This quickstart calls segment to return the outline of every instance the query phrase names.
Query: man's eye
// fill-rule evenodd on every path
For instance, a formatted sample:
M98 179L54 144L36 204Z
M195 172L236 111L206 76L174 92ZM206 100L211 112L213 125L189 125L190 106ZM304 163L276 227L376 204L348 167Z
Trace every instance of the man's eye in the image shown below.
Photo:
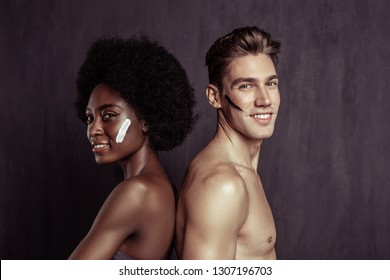
M239 89L249 89L253 87L249 84L243 84L239 86Z
M275 87L278 86L278 81L271 81L267 83L267 86L271 87Z

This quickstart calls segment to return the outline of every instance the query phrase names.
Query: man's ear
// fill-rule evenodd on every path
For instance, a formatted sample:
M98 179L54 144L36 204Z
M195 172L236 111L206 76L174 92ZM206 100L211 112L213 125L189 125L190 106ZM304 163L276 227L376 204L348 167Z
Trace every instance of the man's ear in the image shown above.
M222 94L216 86L212 84L208 84L207 88L206 89L206 96L210 105L217 109L221 108L221 98Z

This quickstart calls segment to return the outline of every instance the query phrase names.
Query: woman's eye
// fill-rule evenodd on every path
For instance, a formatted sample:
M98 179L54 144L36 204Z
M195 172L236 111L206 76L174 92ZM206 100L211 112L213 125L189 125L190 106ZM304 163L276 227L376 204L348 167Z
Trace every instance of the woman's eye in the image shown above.
M109 120L116 115L112 113L105 113L102 115L102 119L105 121L108 121Z
M93 117L89 115L86 115L86 119L85 117L86 122L88 125L92 123L93 121Z

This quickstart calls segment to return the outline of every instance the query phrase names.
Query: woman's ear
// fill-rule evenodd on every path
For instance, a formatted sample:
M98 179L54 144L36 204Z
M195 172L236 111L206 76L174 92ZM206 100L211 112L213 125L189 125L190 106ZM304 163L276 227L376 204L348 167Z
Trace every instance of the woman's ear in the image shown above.
M208 84L207 88L206 89L206 96L210 105L217 109L221 108L221 94L219 90L216 86L212 84Z
M142 131L146 134L148 132L149 128L145 121L143 119L141 122L142 127Z

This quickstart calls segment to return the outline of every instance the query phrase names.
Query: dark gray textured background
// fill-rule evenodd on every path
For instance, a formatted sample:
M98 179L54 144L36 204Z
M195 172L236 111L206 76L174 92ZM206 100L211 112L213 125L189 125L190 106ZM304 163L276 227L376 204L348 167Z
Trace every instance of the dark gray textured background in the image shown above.
M133 1L10 1L0 0L0 250L0 259L64 259L68 256L89 228L104 199L122 175L115 165L96 166L85 135L85 126L77 118L73 107L76 74L90 43L102 35L117 35L128 37L141 30L168 48L183 64L196 91L200 119L195 129L183 146L170 153L161 154L162 161L174 183L179 186L188 162L209 140L215 130L215 113L207 103L203 92L208 80L204 62L205 53L214 40L237 27L256 24L283 42L279 68L282 102L274 136L265 142L262 148L259 170L274 214L278 233L277 254L280 259L390 259L390 134L389 125L390 1L351 1L274 1L246 0L224 1L219 0L165 1L137 0Z

